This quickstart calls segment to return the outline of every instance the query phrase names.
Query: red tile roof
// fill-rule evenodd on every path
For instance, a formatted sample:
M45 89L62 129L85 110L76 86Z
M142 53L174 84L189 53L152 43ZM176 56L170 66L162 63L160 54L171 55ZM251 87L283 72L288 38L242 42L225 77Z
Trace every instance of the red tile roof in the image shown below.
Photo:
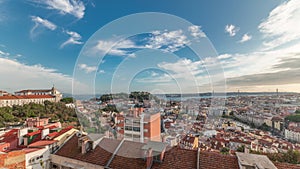
M31 132L25 135L26 136L30 136L28 137L36 135L41 133L41 130L36 130L38 131Z
M34 92L50 92L53 90L49 89L39 89L37 90L23 90L15 92L16 93L21 93Z
M73 126L69 126L59 131L53 138L59 137L61 135L65 133L74 128Z
M51 138L52 140L58 133L59 132L54 132L47 135L47 136Z
M111 139L104 138L100 143L95 149L85 154L82 154L80 149L78 146L78 138L75 134L56 154L57 155L90 163L102 166L106 166L107 163L112 156L112 153L120 143L120 141ZM141 147L145 144L127 141L124 141L117 154L113 159L109 167L111 168L134 169L141 169L146 168L146 161L141 158L137 158L141 156ZM197 151L193 150L180 149L175 146L165 153L165 157L162 163L153 163L152 169L195 169L197 165ZM200 169L238 169L237 156L223 155L219 154L210 152L200 152ZM128 155L132 156L136 156L136 158L130 158L129 159Z
M154 164L152 168L153 169L179 169L183 168L188 169L195 169L197 166L197 151L195 150L190 150L182 149L175 147L172 148L172 149L166 152L165 157L162 163L161 164L155 163ZM200 155L200 169L239 169L238 165L237 158L236 156L217 154L219 153L209 152L201 152Z
M28 95L20 96L13 95L9 96L0 96L0 100L9 100L24 99L40 99L51 98L55 98L54 96L50 95Z
M43 149L41 148L25 148L23 149L27 155L27 153L29 153Z
M80 138L75 135L71 137L71 139L55 154L57 155L101 166L106 166L109 160L112 156L112 154L120 143L120 141L118 140L103 138L98 146L93 150L85 154L82 154L80 149L78 146L78 139ZM197 150L191 150L181 149L177 147L172 147L171 149L165 152L165 155L162 163L153 163L152 169L195 169L197 166ZM117 154L113 159L109 166L110 168L135 169L141 169L146 168L146 162L141 158L129 158L128 155L137 157L141 156L141 147L145 144L127 141L124 141ZM239 169L237 156L232 155L223 155L215 152L211 152L201 151L199 160L200 164L200 169ZM290 164L280 163L274 163L278 169L300 169L300 166Z
M141 169L145 168L146 169L146 161L144 161L141 157L143 154L142 147L146 144L142 143L129 141L124 141L113 160L109 166L110 168L114 168L133 169Z
M58 141L56 140L42 140L38 141L27 146L30 147L37 147L50 145Z
M274 165L279 169L300 169L300 165L291 164L285 163L274 162Z
M18 135L18 129L13 129L7 132L1 136L0 137L0 143L4 143L4 142L8 143L12 142L16 140Z
M85 162L102 166L105 166L109 160L112 155L112 154L120 142L120 141L108 139L105 139L100 142L100 146L98 146L93 150L85 154L81 154L81 150L78 146L78 142L79 136L78 138L75 134L68 142L61 147L56 154L60 156L78 160ZM105 145L105 149L103 149L101 145ZM105 150L110 150L108 151Z

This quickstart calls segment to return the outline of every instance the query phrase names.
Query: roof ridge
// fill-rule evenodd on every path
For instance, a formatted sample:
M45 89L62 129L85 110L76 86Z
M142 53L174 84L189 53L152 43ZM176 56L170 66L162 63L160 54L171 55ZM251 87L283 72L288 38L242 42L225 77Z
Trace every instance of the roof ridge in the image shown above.
M114 158L117 152L118 152L125 140L124 137L113 153L111 157L104 168L106 169L110 169L109 165L110 165Z

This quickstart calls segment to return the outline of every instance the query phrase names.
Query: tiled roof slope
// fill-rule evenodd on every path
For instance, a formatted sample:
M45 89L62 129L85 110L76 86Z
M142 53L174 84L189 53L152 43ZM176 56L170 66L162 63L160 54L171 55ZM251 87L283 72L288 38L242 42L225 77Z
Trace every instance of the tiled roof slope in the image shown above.
M193 169L197 168L197 152L196 150L192 150L180 149L176 147L175 147L170 150L166 152L165 157L163 163L159 164L155 163L152 168L153 169L183 169L181 168L189 169ZM238 165L237 158L236 156L225 155L217 154L219 153L207 152L201 152L200 155L200 169L239 169Z
M228 155L223 155L218 153L210 152L201 152L200 155L200 169L235 169L239 169L238 162L238 160L236 156Z
M146 161L145 161L141 158L142 154L143 156L142 147L146 144L142 143L128 141L124 141L124 142L117 153L109 167L115 169L139 169L146 169Z
M93 150L85 154L82 154L80 149L78 146L78 137L75 135L67 142L62 147L56 154L57 155L73 159L79 160L85 162L102 166L105 166L112 155L111 151L112 153L116 148L119 143L119 141L110 139L103 139L100 144L100 146L98 146ZM101 146L101 144L103 144L107 147L104 148L106 149L105 151ZM109 153L107 150L111 150Z
M121 141L112 139L104 138L95 149L85 154L82 154L80 149L78 146L78 139L80 138L75 135L68 141L62 147L56 154L57 155L101 166L106 166L106 165L112 156L112 154L121 142ZM114 157L109 167L113 169L146 169L146 161L140 158L141 148L144 144L143 143L139 143L127 141L124 141L118 152ZM174 147L167 151L166 150L163 162L161 163L154 162L151 169L193 169L197 168L197 150L191 150L181 149L177 147ZM218 153L212 152L200 152L200 169L239 169L237 157L232 155L223 155ZM279 163L275 162L274 165L279 169L300 169L300 166L291 164L283 163ZM131 158L127 156L136 156L135 158Z
M165 157L162 163L161 164L155 163L154 164L152 168L153 169L183 169L181 168L190 169L194 169L198 166L196 165L197 157L197 151L193 150L189 150L177 148L178 147L174 147L165 153Z
M54 96L50 95L26 95L20 96L13 95L9 96L0 96L0 100L8 100L23 99L38 99L51 98L55 98Z
M286 163L282 163L274 162L274 165L279 169L300 169L300 165L290 164Z

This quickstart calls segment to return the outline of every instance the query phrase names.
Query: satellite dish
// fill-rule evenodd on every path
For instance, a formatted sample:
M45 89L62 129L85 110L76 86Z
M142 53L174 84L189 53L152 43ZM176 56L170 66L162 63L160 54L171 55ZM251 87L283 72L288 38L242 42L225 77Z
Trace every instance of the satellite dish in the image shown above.
M77 137L81 137L82 135L82 133L81 132L77 132L76 135Z
M90 152L88 151L92 150L92 142L88 141L90 142L87 142L85 148L86 152Z

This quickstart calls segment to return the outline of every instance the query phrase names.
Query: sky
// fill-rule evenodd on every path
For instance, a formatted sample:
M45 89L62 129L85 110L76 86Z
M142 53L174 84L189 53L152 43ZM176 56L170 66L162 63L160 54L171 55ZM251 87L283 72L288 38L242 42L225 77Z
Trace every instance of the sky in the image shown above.
M300 0L229 0L219 1L189 0L185 1L175 0L154 1L138 0L114 0L108 1L86 0L26 0L18 1L0 0L0 90L11 92L24 89L49 88L53 85L64 93L83 94L97 93L126 92L144 90L153 93L186 93L220 91L231 92L241 91L272 92L278 90L284 92L300 92Z

